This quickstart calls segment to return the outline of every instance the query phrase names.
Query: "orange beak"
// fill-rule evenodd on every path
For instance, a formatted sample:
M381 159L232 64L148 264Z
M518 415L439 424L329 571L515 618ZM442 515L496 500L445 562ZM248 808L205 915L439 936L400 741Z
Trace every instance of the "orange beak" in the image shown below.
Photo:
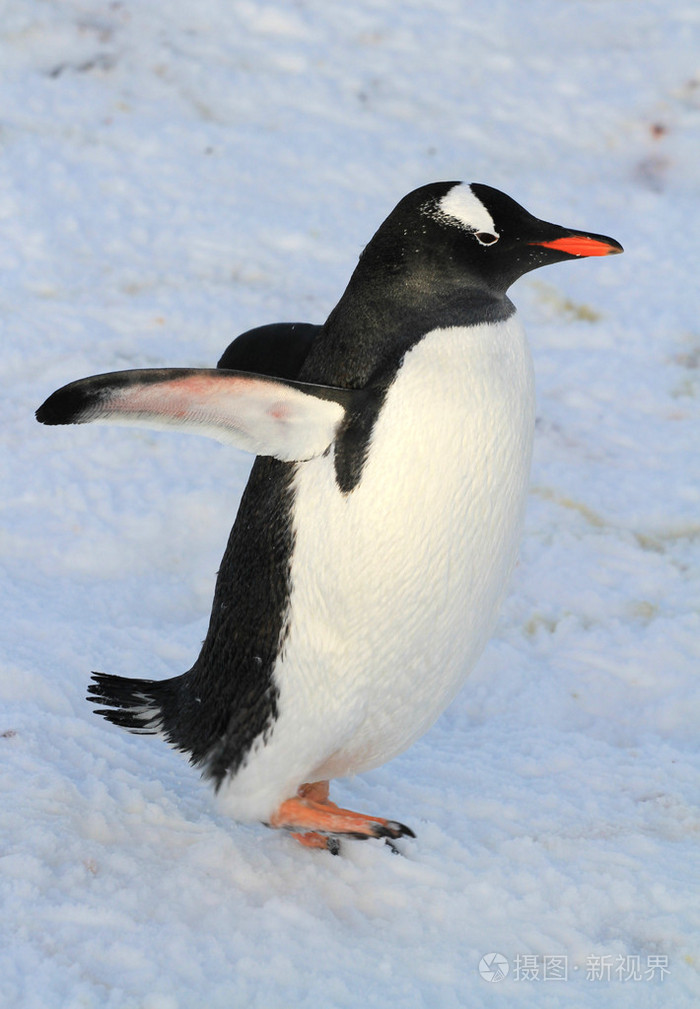
M532 242L528 244L554 249L577 257L598 256L621 253L624 248L612 239L600 239L576 234L560 238L550 241Z

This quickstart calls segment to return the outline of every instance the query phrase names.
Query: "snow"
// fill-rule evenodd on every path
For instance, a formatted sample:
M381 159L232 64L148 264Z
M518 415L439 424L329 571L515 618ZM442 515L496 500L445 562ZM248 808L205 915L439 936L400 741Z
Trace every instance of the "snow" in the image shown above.
M8 0L0 24L3 85L0 118L0 301L4 325L0 441L3 479L0 775L0 1004L27 1009L230 1009L243 1006L560 1007L691 1007L700 996L697 797L700 640L698 173L700 154L699 8L692 0L427 2L185 0ZM90 669L160 678L188 669L204 636L216 570L250 463L242 453L183 435L93 428L42 428L32 412L58 385L89 374L132 367L212 366L232 337L250 326L283 319L321 322L339 297L364 243L402 195L422 183L453 178L500 187L539 217L618 238L626 255L552 267L524 278L512 291L533 344L538 386L538 425L530 501L519 567L496 634L463 692L430 732L406 754L375 772L335 785L335 796L349 806L409 823L418 835L399 858L378 843L346 843L343 857L303 850L282 834L228 821L187 763L156 741L129 736L93 716L83 697ZM497 984L479 976L480 957L496 951L506 957L511 973ZM552 980L556 956L567 957L568 980Z

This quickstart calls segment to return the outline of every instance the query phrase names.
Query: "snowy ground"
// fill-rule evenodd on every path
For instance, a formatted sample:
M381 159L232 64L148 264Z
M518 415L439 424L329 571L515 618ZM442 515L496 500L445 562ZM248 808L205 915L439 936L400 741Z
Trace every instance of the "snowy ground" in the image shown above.
M0 303L2 310L2 582L0 885L0 1005L25 1009L215 1009L297 1007L691 1007L700 996L697 784L700 646L700 338L697 278L700 139L700 10L693 0L514 0L421 2L236 0L5 0L0 21ZM85 374L136 366L212 365L237 331L277 319L323 320L344 287L363 244L405 191L439 178L481 181L502 188L543 218L612 235L627 248L624 257L562 265L524 278L512 292L532 338L539 388L538 437L522 559L496 635L461 696L425 738L390 766L335 787L342 802L412 824L418 835L401 859L379 844L348 844L344 859L302 850L283 835L226 821L187 764L155 741L127 736L93 716L83 698L90 669L164 678L190 666L205 631L215 573L250 463L245 456L195 438L115 429L41 429L32 412L53 388ZM496 984L479 976L479 958L496 951L508 960L509 976Z

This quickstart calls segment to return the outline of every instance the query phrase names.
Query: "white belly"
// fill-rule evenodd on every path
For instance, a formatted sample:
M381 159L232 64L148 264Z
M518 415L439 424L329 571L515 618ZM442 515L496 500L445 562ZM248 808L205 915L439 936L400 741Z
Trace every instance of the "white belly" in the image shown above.
M351 774L379 765L403 751L425 732L454 697L490 637L515 560L528 481L534 423L534 388L529 350L519 322L513 317L503 324L434 330L408 353L378 417L360 482L347 496L336 485L332 453L299 465L296 481L295 524L289 633L274 673L279 689L279 716L266 742L255 747L246 764L221 792L234 817L264 819L302 782Z

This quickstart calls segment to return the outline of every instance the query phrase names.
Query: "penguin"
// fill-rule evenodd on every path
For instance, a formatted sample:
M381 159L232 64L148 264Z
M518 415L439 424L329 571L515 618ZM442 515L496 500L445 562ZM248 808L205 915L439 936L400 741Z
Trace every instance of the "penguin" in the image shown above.
M227 348L216 369L168 368L122 371L74 381L51 395L35 414L42 424L112 423L184 428L248 450L256 455L218 574L208 632L191 670L161 681L94 672L88 699L107 720L134 733L157 735L185 755L213 786L232 819L286 830L305 846L337 852L342 837L395 839L415 836L408 825L338 807L329 798L329 781L367 771L396 757L426 732L456 695L489 639L516 560L528 484L535 418L533 368L527 340L507 291L521 275L548 264L624 251L611 237L561 227L536 218L511 198L491 186L450 181L427 184L403 197L366 246L342 296L324 324L280 323L243 333Z

